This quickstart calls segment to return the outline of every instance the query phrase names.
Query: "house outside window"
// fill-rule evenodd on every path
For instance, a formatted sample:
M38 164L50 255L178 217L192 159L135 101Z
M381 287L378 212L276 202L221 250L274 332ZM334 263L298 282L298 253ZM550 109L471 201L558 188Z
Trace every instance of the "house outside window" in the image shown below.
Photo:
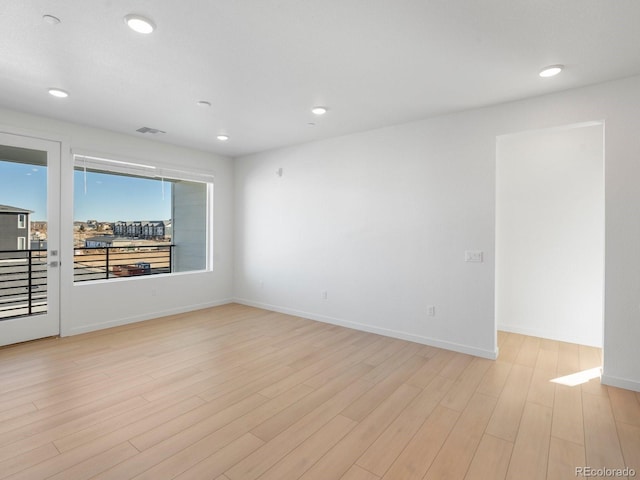
M30 249L28 239L31 235L30 228L30 216L32 212L26 209L19 207L7 205L0 205L0 251L15 251L19 242L18 238L25 237L26 246L21 249ZM0 259L6 256L4 254L0 254Z
M17 250L26 250L26 237L18 237L17 240Z

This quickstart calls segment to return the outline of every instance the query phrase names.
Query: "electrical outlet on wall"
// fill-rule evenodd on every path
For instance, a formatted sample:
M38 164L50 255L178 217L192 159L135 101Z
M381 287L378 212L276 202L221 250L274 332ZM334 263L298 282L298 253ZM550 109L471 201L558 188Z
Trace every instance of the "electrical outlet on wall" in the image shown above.
M436 313L435 310L435 306L433 305L428 305L427 308L427 315L431 317L434 317Z
M323 291L322 294L322 298L323 300L327 300L328 298L328 293L327 291Z

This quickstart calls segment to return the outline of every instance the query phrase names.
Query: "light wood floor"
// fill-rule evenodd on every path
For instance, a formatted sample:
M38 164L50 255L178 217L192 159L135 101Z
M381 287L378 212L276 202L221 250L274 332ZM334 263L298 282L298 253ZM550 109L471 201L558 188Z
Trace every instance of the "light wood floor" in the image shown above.
M576 479L575 467L634 468L640 477L640 394L600 385L598 378L574 387L553 383L551 379L600 366L599 349L514 334L499 333L500 360L493 361L238 305L225 306L62 339L48 339L0 349L0 479L126 479L303 480L520 479Z

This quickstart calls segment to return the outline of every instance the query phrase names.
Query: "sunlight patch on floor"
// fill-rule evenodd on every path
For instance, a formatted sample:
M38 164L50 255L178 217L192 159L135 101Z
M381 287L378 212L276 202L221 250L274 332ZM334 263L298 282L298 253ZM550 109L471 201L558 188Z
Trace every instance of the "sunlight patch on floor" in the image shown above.
M552 382L569 386L575 386L583 384L588 382L593 379L601 377L601 367L594 368L575 373L550 380Z

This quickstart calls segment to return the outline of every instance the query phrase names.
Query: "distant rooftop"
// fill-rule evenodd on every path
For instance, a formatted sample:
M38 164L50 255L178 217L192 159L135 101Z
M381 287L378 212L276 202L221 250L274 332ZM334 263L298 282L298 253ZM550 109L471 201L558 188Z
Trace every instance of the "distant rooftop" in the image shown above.
M33 211L16 207L4 205L0 205L0 213L33 213Z

